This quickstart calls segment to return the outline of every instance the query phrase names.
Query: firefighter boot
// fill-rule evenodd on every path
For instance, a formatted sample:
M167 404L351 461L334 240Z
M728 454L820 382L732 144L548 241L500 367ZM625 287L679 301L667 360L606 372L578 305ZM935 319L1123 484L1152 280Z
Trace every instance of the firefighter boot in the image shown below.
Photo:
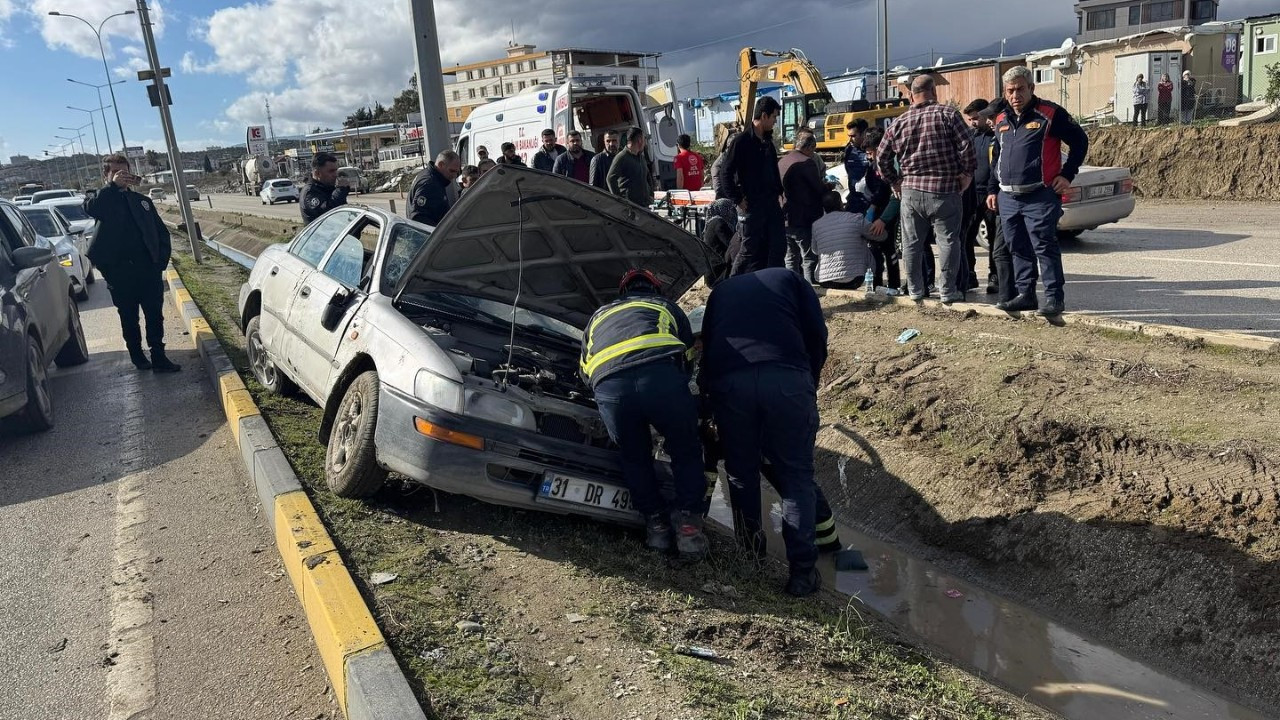
M651 549L664 552L669 550L671 546L671 526L666 517L659 512L646 517L646 546Z
M707 555L709 548L709 543L703 532L703 518L698 514L681 511L672 512L672 522L675 528L676 547L679 558L683 561L695 562L703 560Z
M821 587L821 576L816 567L798 568L792 567L785 588L786 593L795 597L804 597L818 592Z

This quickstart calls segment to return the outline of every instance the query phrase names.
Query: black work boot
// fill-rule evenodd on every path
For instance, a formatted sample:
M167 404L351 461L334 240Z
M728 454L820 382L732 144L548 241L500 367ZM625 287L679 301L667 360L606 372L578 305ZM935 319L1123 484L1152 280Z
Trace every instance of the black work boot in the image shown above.
M1019 295L1010 300L997 303L996 308L1002 310L1011 312L1028 311L1034 311L1038 309L1039 305L1038 300L1034 293L1024 295Z
M152 360L151 365L153 372L162 373L172 373L181 371L181 366L168 359L165 353L163 344L152 348L151 355Z
M796 597L803 597L817 593L821 587L821 575L815 566L807 568L792 568L785 589L786 594Z
M646 537L645 546L651 549L664 552L671 548L671 526L664 514L656 513L646 517Z
M128 346L128 351L131 361L137 370L147 370L153 368L153 363L149 360L147 356L140 346Z
M676 549L680 559L684 561L696 562L704 559L708 553L709 543L703 532L703 518L698 514L681 511L676 511L671 514L675 532Z
M1037 314L1048 317L1057 316L1062 314L1064 310L1064 305L1063 301L1052 298L1048 298L1043 307L1038 310Z

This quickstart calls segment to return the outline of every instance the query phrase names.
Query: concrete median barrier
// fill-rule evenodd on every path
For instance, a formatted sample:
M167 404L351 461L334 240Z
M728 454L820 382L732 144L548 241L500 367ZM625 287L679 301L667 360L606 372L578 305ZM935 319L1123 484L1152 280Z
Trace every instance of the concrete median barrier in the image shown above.
M171 269L165 275L176 308L193 340L218 394L248 475L254 483L266 522L309 625L339 705L348 720L425 720L425 715L320 518L245 385L175 270Z

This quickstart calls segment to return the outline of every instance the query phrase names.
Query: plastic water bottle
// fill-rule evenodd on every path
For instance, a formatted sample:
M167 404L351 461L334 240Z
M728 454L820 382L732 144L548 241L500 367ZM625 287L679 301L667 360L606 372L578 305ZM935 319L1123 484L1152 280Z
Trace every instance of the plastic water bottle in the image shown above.
M875 293L874 282L875 277L874 273L874 269L869 267L866 272L864 278L864 289L867 294L871 294Z

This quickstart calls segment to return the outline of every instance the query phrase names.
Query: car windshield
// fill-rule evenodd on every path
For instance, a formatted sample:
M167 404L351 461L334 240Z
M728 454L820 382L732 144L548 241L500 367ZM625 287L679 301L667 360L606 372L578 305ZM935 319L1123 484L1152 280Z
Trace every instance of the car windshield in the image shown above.
M82 205L75 204L56 205L57 210L69 221L74 221L93 220L85 211Z
M62 234L50 212L44 209L30 209L23 208L22 211L40 235L51 238L59 236Z

